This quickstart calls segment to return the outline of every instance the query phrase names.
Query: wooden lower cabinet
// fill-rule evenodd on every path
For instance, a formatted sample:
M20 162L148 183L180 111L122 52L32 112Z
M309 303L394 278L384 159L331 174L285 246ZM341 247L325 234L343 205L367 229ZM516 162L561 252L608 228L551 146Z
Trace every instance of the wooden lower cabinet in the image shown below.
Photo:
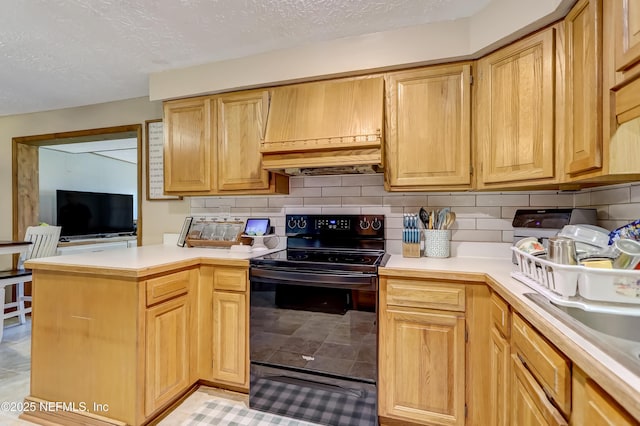
M573 404L572 409L571 424L576 426L580 425L601 426L630 426L639 424L601 388L580 369L574 365L572 373L573 396L572 399Z
M247 313L247 298L246 294L228 292L214 291L213 296L213 340L214 344L213 353L213 380L241 386L248 388L248 376L246 359L248 344L247 346L248 324L246 319Z
M510 346L509 342L496 328L492 328L491 335L491 344L490 361L491 377L489 397L492 402L490 424L496 426L505 426L509 425L509 404L510 354Z
M146 313L146 368L145 415L150 415L156 410L169 402L190 385L189 370L189 302L187 296L182 296L154 306L148 309Z
M194 362L195 374L199 379L236 390L247 391L249 384L248 366L249 362L249 340L248 326L249 322L248 267L228 267L204 265L200 269L200 279L198 287L197 310L194 332L196 344L192 354Z
M486 385L489 381L489 290L485 284L466 284L460 281L448 281L432 279L418 271L397 269L385 269L380 272L379 301L379 359L378 404L381 424L398 425L417 424L436 425L486 424L491 404L486 395Z
M512 373L510 411L511 424L521 426L560 425L566 425L568 424L557 409L555 408L547 398L542 388L537 382L533 376L525 366L520 358L517 354L512 354Z
M398 417L431 424L450 425L464 424L465 376L465 350L464 313L454 312L419 311L406 308L395 308L386 310L384 322L381 321L381 341L384 341L384 350L381 354L380 367L380 374L385 376L385 388L379 391L386 396L380 399L380 411L385 415Z

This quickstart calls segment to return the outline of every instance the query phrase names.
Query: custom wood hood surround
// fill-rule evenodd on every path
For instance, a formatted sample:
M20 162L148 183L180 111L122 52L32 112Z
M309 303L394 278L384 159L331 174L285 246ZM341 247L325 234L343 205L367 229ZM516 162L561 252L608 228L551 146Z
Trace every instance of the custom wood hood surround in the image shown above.
M334 167L341 172L350 171L365 171L382 166L382 134L384 111L384 85L383 76L375 76L327 81L285 86L273 89L271 104L265 139L261 144L262 162L263 168L288 174L311 174L313 171L301 172L300 169L318 169L321 174L329 174Z

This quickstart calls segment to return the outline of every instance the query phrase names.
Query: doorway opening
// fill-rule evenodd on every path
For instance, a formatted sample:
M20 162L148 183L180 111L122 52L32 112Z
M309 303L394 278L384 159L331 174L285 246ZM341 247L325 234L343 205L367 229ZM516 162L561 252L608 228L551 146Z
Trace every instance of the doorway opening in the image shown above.
M40 214L41 208L39 176L39 151L41 147L51 147L57 145L65 145L101 141L105 144L113 141L114 147L120 140L134 138L137 142L137 186L136 202L134 207L136 211L137 245L141 245L142 237L142 124L137 124L120 126L22 137L14 137L12 149L13 189L13 239L18 240L23 238L27 227L40 222Z

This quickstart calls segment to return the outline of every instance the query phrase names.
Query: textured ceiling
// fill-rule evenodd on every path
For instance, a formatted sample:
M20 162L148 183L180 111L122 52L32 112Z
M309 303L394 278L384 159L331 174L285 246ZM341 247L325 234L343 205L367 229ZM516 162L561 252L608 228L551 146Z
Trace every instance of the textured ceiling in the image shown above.
M470 16L486 6L489 0L133 0L17 0L5 2L0 10L0 116L99 103L148 95L148 77L150 73L239 57L321 41Z

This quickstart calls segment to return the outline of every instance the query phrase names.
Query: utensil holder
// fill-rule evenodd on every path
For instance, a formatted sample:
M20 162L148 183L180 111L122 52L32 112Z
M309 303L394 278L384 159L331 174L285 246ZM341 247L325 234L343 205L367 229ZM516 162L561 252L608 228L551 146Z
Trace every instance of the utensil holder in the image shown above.
M450 256L450 244L451 230L437 230L427 229L424 230L425 236L425 256L430 257L446 258Z

